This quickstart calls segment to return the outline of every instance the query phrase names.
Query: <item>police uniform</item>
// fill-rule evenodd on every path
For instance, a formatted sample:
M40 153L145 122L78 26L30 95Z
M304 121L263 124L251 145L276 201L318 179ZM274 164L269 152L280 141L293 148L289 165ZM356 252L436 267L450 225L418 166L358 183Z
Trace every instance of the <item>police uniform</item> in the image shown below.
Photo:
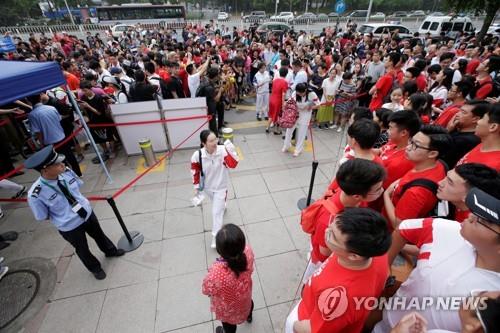
M87 269L99 279L105 278L105 274L101 267L100 263L90 251L86 237L87 232L96 242L100 250L105 253L107 257L124 255L124 251L116 247L103 232L88 200L79 192L83 182L71 169L67 168L55 179L46 179L40 176L31 187L28 193L28 203L36 219L41 221L49 219L57 228L62 237L74 247L76 253ZM63 162L65 156L56 153L51 144L33 155L25 163L25 167L35 169L41 172L46 167Z

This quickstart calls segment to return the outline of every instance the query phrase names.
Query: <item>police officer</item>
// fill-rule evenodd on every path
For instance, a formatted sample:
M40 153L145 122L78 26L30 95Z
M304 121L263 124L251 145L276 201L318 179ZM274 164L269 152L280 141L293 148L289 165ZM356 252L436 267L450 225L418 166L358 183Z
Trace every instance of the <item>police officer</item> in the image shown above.
M49 220L56 226L63 238L75 248L75 252L88 270L93 273L96 279L103 280L106 276L99 261L90 251L87 241L86 233L90 235L96 242L100 250L105 253L106 257L114 257L121 256L126 252L122 249L117 249L102 230L89 202L79 191L83 183L71 169L65 167L63 163L65 155L57 154L51 144L36 153L25 161L25 167L38 170L42 174L31 187L28 193L28 203L34 215L37 220Z

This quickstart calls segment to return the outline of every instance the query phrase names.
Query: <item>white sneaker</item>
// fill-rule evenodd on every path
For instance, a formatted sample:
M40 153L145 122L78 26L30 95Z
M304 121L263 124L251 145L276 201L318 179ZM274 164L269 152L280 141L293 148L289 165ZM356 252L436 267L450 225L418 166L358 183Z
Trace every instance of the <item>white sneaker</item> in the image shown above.
M213 236L211 244L211 248L214 249L216 248L216 241L215 236Z
M295 151L293 154L293 157L297 157L301 154L300 153L299 151Z
M284 147L281 149L282 154L283 153L287 153L288 152L288 148Z
M341 131L342 133L342 127L338 126L340 127L338 127L336 132L340 133Z
M334 129L338 127L336 126L338 125L334 124L328 127L331 129Z
M7 266L3 266L2 268L1 266L0 273L0 281L5 275L5 273L6 275L9 269Z

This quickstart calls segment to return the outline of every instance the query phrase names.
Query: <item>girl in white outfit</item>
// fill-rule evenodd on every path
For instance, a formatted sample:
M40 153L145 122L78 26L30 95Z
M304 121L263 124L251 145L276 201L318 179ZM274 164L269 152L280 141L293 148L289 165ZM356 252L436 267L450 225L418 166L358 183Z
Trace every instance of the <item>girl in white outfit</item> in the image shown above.
M228 174L228 168L235 168L239 160L234 146L231 141L226 140L223 145L218 145L218 139L216 135L209 130L204 130L200 133L201 149L193 153L191 160L191 171L196 194L202 192L209 197L212 202L212 235L213 235L211 247L215 249L215 236L222 226L227 194Z
M263 118L268 121L269 96L269 84L271 81L269 74L266 70L266 65L263 61L259 65L258 71L255 75L253 80L253 84L256 90L256 117L259 121Z
M292 156L297 157L302 152L305 138L307 134L307 130L311 119L312 110L319 108L320 103L316 94L312 91L308 91L306 83L298 83L296 89L291 98L296 100L299 116L296 123L293 127L286 130L284 144L282 150L285 154L291 146L291 141L293 132L297 127L295 151Z

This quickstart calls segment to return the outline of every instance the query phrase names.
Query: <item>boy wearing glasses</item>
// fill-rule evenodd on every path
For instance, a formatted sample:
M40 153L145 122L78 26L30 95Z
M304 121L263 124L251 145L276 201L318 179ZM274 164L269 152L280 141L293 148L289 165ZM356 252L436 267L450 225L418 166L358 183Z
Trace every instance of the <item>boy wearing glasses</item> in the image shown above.
M388 219L392 228L396 228L402 220L413 218L424 217L433 209L437 202L436 192L437 190L437 183L443 179L446 175L446 167L437 159L446 151L451 148L451 138L447 131L440 126L432 125L424 125L412 138L408 143L405 153L408 159L415 164L414 168L409 171L401 178L393 182L386 190L384 194L384 214ZM411 183L411 181L413 186L407 185ZM418 185L415 180L419 181Z
M287 318L285 333L303 333L360 332L369 313L368 308L358 304L356 300L365 297L379 297L384 287L388 274L388 258L386 254L391 244L391 236L387 228L385 219L378 213L368 208L346 208L345 211L333 217L325 233L326 244L333 253L321 266L307 282L302 293L302 298Z
M415 244L419 249L417 265L408 278L401 286L393 297L401 299L407 303L415 299L422 301L423 297L433 297L435 305L426 307L418 312L427 320L427 329L432 330L437 329L454 332L464 332L461 328L459 317L459 308L453 307L445 308L437 306L437 296L447 298L467 297L472 290L493 291L500 291L500 190L488 193L473 187L466 196L465 203L471 213L463 223L437 218L414 219L403 221L393 235L393 242L389 251L389 263L391 263L406 243ZM384 310L383 320L376 325L373 332L378 333L388 333L403 316L412 311L407 307L400 307L396 309Z
M366 202L371 202L379 198L383 191L382 183L385 176L385 172L382 166L372 161L358 158L347 161L342 164L336 174L336 179L339 189L328 199L335 207L337 214L342 212L347 207L357 207ZM316 216L316 221L314 231L311 235L311 245L310 260L303 278L303 283L307 282L308 279L330 255L331 251L325 241L325 230L333 219L335 214L332 214L326 207L322 207L320 211Z

